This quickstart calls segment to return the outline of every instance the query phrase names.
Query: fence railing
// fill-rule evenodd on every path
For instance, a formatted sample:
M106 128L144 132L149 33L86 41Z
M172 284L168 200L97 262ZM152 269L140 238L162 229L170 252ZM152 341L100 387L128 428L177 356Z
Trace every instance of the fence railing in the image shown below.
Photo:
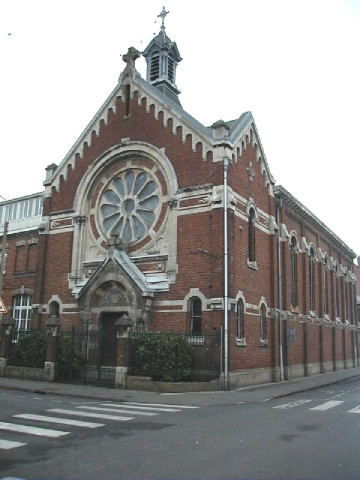
M56 355L52 361L56 361L56 378L61 381L79 381L85 383L93 383L113 385L115 381L115 365L126 365L130 375L150 377L154 380L175 382L182 381L207 381L219 378L221 371L221 338L219 334L203 334L199 335L176 333L130 332L128 338L118 337L113 334L106 336L102 330L87 330L76 331L74 328L66 332L57 332L55 349ZM47 346L53 337L48 335L46 331L24 331L14 330L12 334L12 340L9 351L8 360L8 366L21 366L43 368L47 357ZM116 342L126 340L122 347ZM118 355L122 355L120 364L119 360Z
M116 354L116 336L105 335L102 329L96 330L89 330L89 329L77 331L73 328L72 330L65 332L58 332L59 341L57 361L57 379L61 381L88 383L110 386L114 386L115 378Z
M128 374L133 375L149 376L154 380L177 381L208 381L219 377L221 368L221 339L219 334L211 334L195 335L176 333L139 333L131 332L129 340Z

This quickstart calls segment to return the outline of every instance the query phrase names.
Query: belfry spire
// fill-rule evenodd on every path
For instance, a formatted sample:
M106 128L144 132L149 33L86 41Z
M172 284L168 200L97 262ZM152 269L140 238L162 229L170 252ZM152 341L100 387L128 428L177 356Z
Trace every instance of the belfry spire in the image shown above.
M176 71L177 65L182 59L178 50L175 42L172 42L165 32L165 17L169 12L164 8L158 16L162 21L159 34L153 38L153 39L142 53L147 63L147 81L176 103L180 104L178 97L179 91L175 83Z

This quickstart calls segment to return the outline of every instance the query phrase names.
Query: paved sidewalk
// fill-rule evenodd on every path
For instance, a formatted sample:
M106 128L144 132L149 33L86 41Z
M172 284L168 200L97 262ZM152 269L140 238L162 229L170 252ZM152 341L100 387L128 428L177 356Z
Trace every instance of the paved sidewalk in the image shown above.
M222 405L244 402L257 402L289 396L298 393L356 378L360 378L360 367L356 367L329 373L282 382L250 387L246 387L227 392L200 392L172 394L162 394L140 391L104 388L95 386L56 383L0 377L0 389L34 392L36 394L67 396L97 400L138 402L145 403L158 403L192 405Z

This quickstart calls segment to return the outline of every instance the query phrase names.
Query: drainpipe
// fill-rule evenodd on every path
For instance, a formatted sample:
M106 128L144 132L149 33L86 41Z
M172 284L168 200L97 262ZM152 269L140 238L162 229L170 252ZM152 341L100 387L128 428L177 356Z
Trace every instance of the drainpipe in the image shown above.
M358 326L357 317L357 316L356 293L354 285L351 281L350 293L351 307L351 314L352 324L356 327L353 331L354 353L354 363L353 361L354 366L358 366L358 362L357 341L357 324ZM350 264L350 270L353 274L353 266L354 265Z
M224 204L224 389L226 392L229 388L228 382L229 364L228 339L228 202L227 181L228 165L229 161L228 157L223 157L224 167L224 194L223 198Z
M277 200L276 205L276 222L278 227L277 244L278 270L278 312L279 318L278 325L279 347L279 357L280 377L280 381L284 381L284 376L283 353L283 337L282 318L281 314L282 302L282 280L281 257L281 249L280 238L281 234L280 219L280 211L282 207L282 198L281 193Z
M0 297L2 296L3 292L4 271L5 265L5 254L7 239L8 225L8 221L4 222L3 230L2 247L1 252L0 269L1 267L0 278Z

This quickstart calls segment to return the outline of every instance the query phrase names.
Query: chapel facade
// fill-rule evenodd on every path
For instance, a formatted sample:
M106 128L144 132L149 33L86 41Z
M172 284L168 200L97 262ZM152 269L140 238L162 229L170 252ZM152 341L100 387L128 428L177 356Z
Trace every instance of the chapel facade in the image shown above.
M176 71L181 58L177 45L167 36L163 20L160 31L142 53L147 63L147 78L142 78L135 67L140 52L131 47L124 57L125 67L114 90L61 163L48 166L43 192L31 196L0 203L0 222L7 225L6 241L2 243L4 273L1 298L21 329L42 329L51 315L59 316L62 328L89 326L94 329L101 327L115 335L115 321L124 314L131 320L134 329L157 332L184 332L196 336L222 330L224 345L223 373L229 388L287 379L290 365L293 378L358 366L358 324L356 314L356 281L353 265L356 255L342 240L285 189L275 185L251 111L232 121L217 120L211 127L205 127L182 108L176 83Z

